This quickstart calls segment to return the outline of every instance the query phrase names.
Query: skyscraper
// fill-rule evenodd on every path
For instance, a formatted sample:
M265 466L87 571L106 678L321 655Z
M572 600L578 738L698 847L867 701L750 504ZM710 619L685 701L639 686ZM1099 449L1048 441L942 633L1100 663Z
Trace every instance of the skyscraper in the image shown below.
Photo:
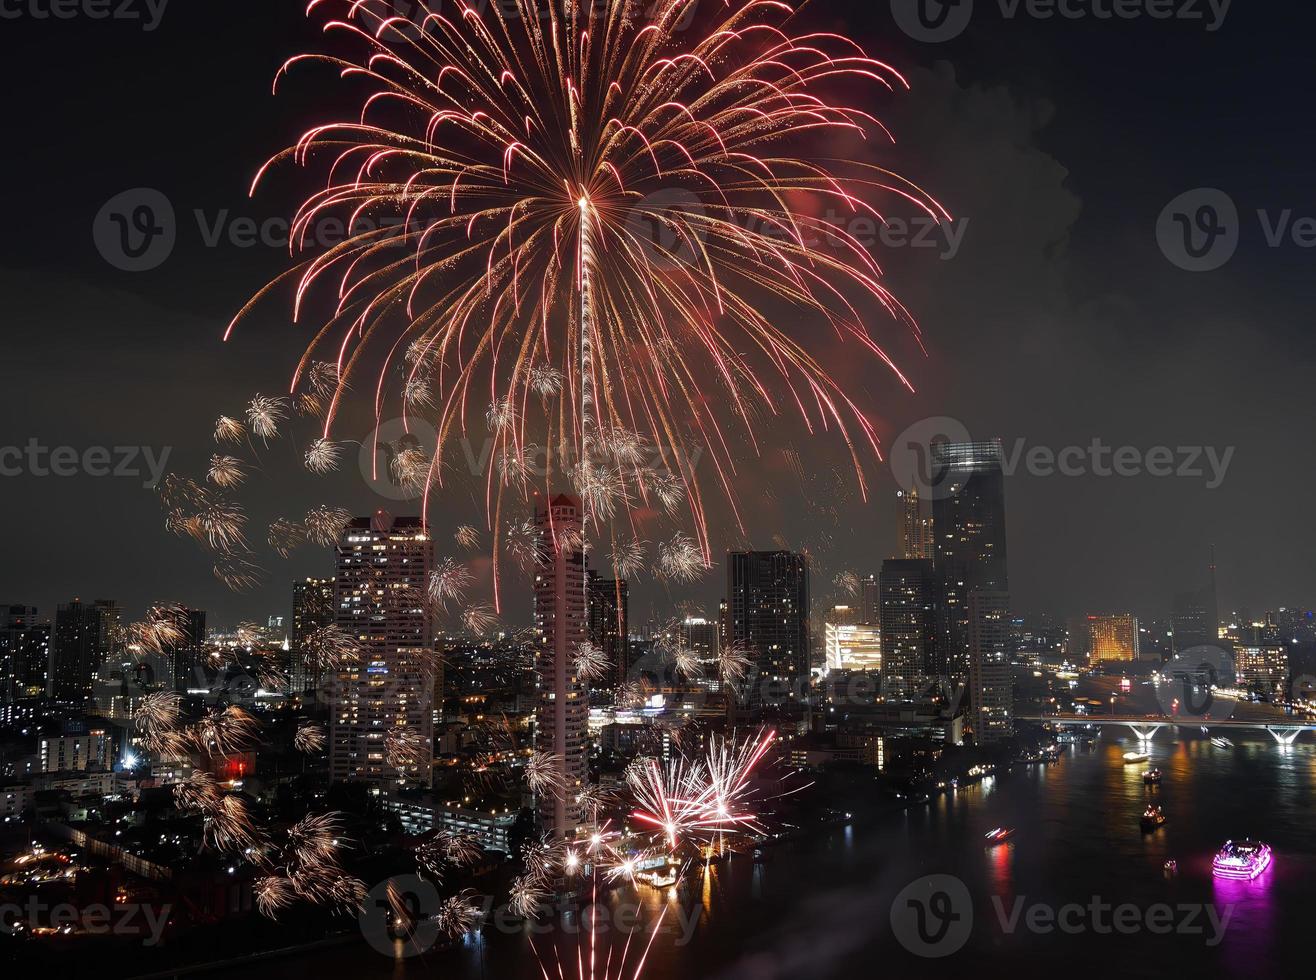
M900 517L900 541L901 557L908 559L932 559L934 550L933 519L929 516L925 517L922 511L919 495L916 487L912 487L907 491L896 491L901 506Z
M206 633L206 614L204 610L180 609L173 614L181 635L179 642L165 647L163 651L165 666L170 673L167 685L180 692L196 686L205 687L207 682L202 669L205 657Z
M931 561L924 559L889 559L883 563L879 578L880 604L879 618L882 646L882 679L884 691L912 693L922 680L933 673L936 632L936 582Z
M969 649L967 600L971 590L1008 593L1004 491L1001 443L992 442L932 444L933 499L933 527L935 534L935 568L939 584L938 611L939 616L936 672L962 678L967 676Z
M1218 643L1219 637L1219 616L1216 586L1216 568L1213 547L1207 572L1209 572L1208 583L1204 588L1182 592L1174 595L1171 612L1171 627L1173 648L1176 653L1195 646Z
M0 606L0 704L8 704L20 698L46 692L49 654L49 625L37 622L38 612L36 607L21 605Z
M534 578L534 620L537 633L536 656L540 689L536 714L535 742L537 751L551 755L563 780L560 793L540 793L539 816L545 829L558 838L573 837L583 818L578 797L587 780L586 757L588 706L587 687L574 668L577 648L588 636L588 630L581 501L572 495L561 494L536 507L535 523L539 536L539 556Z
M337 546L336 624L360 644L359 661L339 670L330 715L330 772L332 779L361 781L382 789L408 785L430 786L432 777L433 638L426 589L432 561L432 543L420 518L394 517L382 509L371 517L354 519L344 528ZM398 729L415 732L416 748L405 752L389 751L388 743Z
M629 665L627 645L628 635L628 585L626 581L601 577L591 570L588 574L588 607L589 641L599 648L612 666L611 685L618 686L625 682Z
M291 621L289 634L290 682L290 694L299 695L319 689L322 680L318 665L306 656L305 643L309 635L336 622L335 582L333 578L307 578L294 584Z
M734 644L743 644L752 651L753 667L749 679L749 707L753 709L801 702L807 695L809 662L809 586L808 559L803 555L786 551L731 552L728 556L728 640Z
M967 605L970 649L969 686L974 735L979 744L995 742L1013 735L1013 694L1009 655L1009 597L1005 592L974 589L969 592Z
M83 707L92 696L94 681L101 666L110 656L119 624L119 610L112 600L96 600L90 606L75 598L70 604L58 606L52 644L50 692L54 699Z
M880 599L881 595L879 577L870 573L861 580L861 602L860 609L862 622L873 624L880 624Z
M703 676L709 680L710 690L719 690L717 661L720 653L720 628L717 622L696 616L687 616L680 622L678 630L678 639L681 646L693 652L696 658L703 666Z

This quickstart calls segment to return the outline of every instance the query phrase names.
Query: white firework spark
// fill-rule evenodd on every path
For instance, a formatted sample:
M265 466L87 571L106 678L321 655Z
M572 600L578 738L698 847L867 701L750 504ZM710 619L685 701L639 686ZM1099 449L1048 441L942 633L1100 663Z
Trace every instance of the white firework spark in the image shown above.
M341 457L341 451L340 447L328 439L317 438L310 444L305 453L304 462L307 470L318 475L323 475L338 469Z
M428 597L434 607L441 610L446 610L448 602L460 603L464 598L473 578L472 574L466 566L450 557L446 557L431 571L428 582Z
M247 423L252 433L267 442L278 435L279 424L287 417L288 402L286 398L255 395L249 403L246 411Z
M230 455L212 455L207 473L207 479L216 486L227 489L237 487L245 480L246 474L241 460Z
M706 569L704 558L696 542L689 536L678 530L670 541L659 543L657 560L655 569L658 577L667 580L683 583L693 582L701 576Z
M321 505L308 511L303 522L308 540L315 544L325 547L330 547L336 543L352 517L348 510Z
M294 738L294 746L296 750L306 754L318 753L323 751L327 743L327 737L323 727L315 724L303 724L296 732Z
M587 681L596 681L602 679L607 673L611 666L611 662L600 647L590 642L586 641L578 644L575 651L574 664L576 673L583 679Z
M485 417L488 428L493 432L498 432L513 426L516 420L516 411L511 399L506 397L496 400L490 404Z
M480 539L480 532L476 527L469 525L461 525L456 530L454 535L455 540L459 547L468 550L474 550L479 547Z
M301 524L292 522L280 517L270 524L267 539L270 547L282 558L288 558L294 549L304 542L306 538L306 530Z
M531 366L529 380L530 388L542 397L550 397L561 392L565 379L563 372L544 361Z
M218 443L240 443L246 434L246 429L242 422L228 416L220 415L214 424L214 441Z
M612 566L620 578L631 579L637 578L645 567L647 542L636 537L628 541L618 542L612 550L611 559Z

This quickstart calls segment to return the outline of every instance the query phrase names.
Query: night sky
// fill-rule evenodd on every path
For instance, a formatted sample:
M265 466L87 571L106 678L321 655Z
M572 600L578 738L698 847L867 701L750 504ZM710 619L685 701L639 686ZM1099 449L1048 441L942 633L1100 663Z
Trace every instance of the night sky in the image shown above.
M1007 481L1011 595L1018 612L1063 615L1111 609L1163 618L1172 592L1203 584L1209 546L1216 546L1222 608L1316 605L1310 498L1316 467L1310 444L1314 251L1292 240L1269 244L1275 223L1316 217L1310 112L1312 11L1308 5L1237 0L1215 30L1206 0L1188 6L1205 20L1035 19L1005 0L978 0L966 30L943 44L913 39L895 25L888 0L859 4L815 0L805 15L820 27L843 29L908 76L913 89L873 106L899 141L876 158L930 190L962 222L959 249L896 247L881 255L890 287L920 320L928 355L891 326L892 349L919 391L910 396L879 367L848 360L838 374L868 395L884 442L925 417L955 417L974 436L1036 446L1208 447L1232 455L1218 487L1206 462L1199 477L1011 475ZM199 475L214 448L209 433L217 413L237 414L253 392L281 393L306 336L274 302L224 345L221 332L245 299L290 263L285 249L205 242L215 222L285 216L298 200L283 183L246 199L255 168L308 126L334 116L334 87L297 83L273 98L269 84L283 59L320 43L298 0L171 0L152 31L139 21L34 19L23 0L2 17L6 187L0 270L4 298L3 445L171 447L167 469ZM53 608L74 595L117 598L133 616L159 598L207 609L215 625L287 611L293 578L330 571L330 555L305 548L286 563L271 559L272 582L246 597L227 592L193 544L167 535L144 468L139 477L0 476L6 519L0 600ZM836 571L874 572L896 546L895 478L877 469L868 504L858 499L840 444L826 436L800 448L803 483L773 447L740 475L746 534L720 532L714 546L807 546L820 567L814 594L828 600ZM160 267L136 274L113 267L95 248L92 224L107 201L136 187L160 190L177 213L177 247ZM1157 218L1176 196L1203 186L1225 191L1240 213L1238 253L1214 272L1182 271L1158 247ZM257 540L262 520L329 502L363 512L387 504L361 478L354 458L328 483L301 472L288 450L268 452L247 496ZM700 585L669 592L648 582L632 593L633 623L690 598L713 609L726 575L721 562ZM482 514L473 489L457 489L430 512L439 540ZM509 620L524 619L529 597L511 590Z

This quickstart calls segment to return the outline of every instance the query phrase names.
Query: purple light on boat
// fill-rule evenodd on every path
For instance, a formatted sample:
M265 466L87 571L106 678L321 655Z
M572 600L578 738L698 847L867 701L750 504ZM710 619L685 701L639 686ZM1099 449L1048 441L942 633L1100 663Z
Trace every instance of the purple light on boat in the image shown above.
M1272 858L1271 848L1263 843L1251 841L1228 841L1213 858L1212 872L1216 877L1239 880L1251 880L1256 878L1270 866Z

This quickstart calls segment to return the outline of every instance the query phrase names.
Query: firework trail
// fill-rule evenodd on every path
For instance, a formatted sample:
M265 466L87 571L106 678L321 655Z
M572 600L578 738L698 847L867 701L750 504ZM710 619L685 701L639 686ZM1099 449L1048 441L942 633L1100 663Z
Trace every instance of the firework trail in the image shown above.
M591 522L603 523L637 495L673 511L685 504L705 566L710 552L704 506L707 482L735 505L736 446L757 454L760 441L749 420L790 410L812 431L835 431L848 448L862 490L866 452L880 454L873 424L819 360L810 335L788 333L775 322L812 323L888 367L899 384L911 387L868 326L867 308L879 308L917 334L911 316L885 288L877 262L831 211L882 219L870 199L880 196L911 203L939 221L950 216L917 187L877 166L818 157L823 142L888 135L870 111L829 98L839 83L904 89L905 79L842 34L793 32L793 7L774 0L733 0L685 30L696 0L661 0L647 14L632 0L593 3L512 0L515 10L463 8L460 18L421 3L413 19L397 17L389 0L313 0L307 9L360 52L354 59L315 53L290 59L275 81L318 61L364 87L361 102L343 121L317 126L259 170L252 193L272 166L293 163L326 174L324 186L304 202L293 219L292 252L304 261L254 296L227 331L284 281L296 281L295 318L328 306L289 390L308 389L325 403L322 437L328 439L355 375L383 367L361 387L373 393L377 419L396 401L404 414L433 403L439 452L409 466L405 482L422 481L426 498L444 481L440 459L483 414L499 457L519 458L531 431L564 451L557 475L573 476L589 497ZM262 440L277 435L287 401L260 396L247 409L247 426ZM330 216L345 219L348 237L325 250L314 244L313 227ZM489 468L489 524L497 533L503 492L523 481L497 481ZM653 445L669 474L636 465L639 441ZM706 446L714 475L700 478L685 447ZM683 581L691 566L679 557L667 576Z
M323 726L312 724L304 724L298 728L294 736L294 746L297 751L307 754L312 754L322 752L327 744L327 736Z

